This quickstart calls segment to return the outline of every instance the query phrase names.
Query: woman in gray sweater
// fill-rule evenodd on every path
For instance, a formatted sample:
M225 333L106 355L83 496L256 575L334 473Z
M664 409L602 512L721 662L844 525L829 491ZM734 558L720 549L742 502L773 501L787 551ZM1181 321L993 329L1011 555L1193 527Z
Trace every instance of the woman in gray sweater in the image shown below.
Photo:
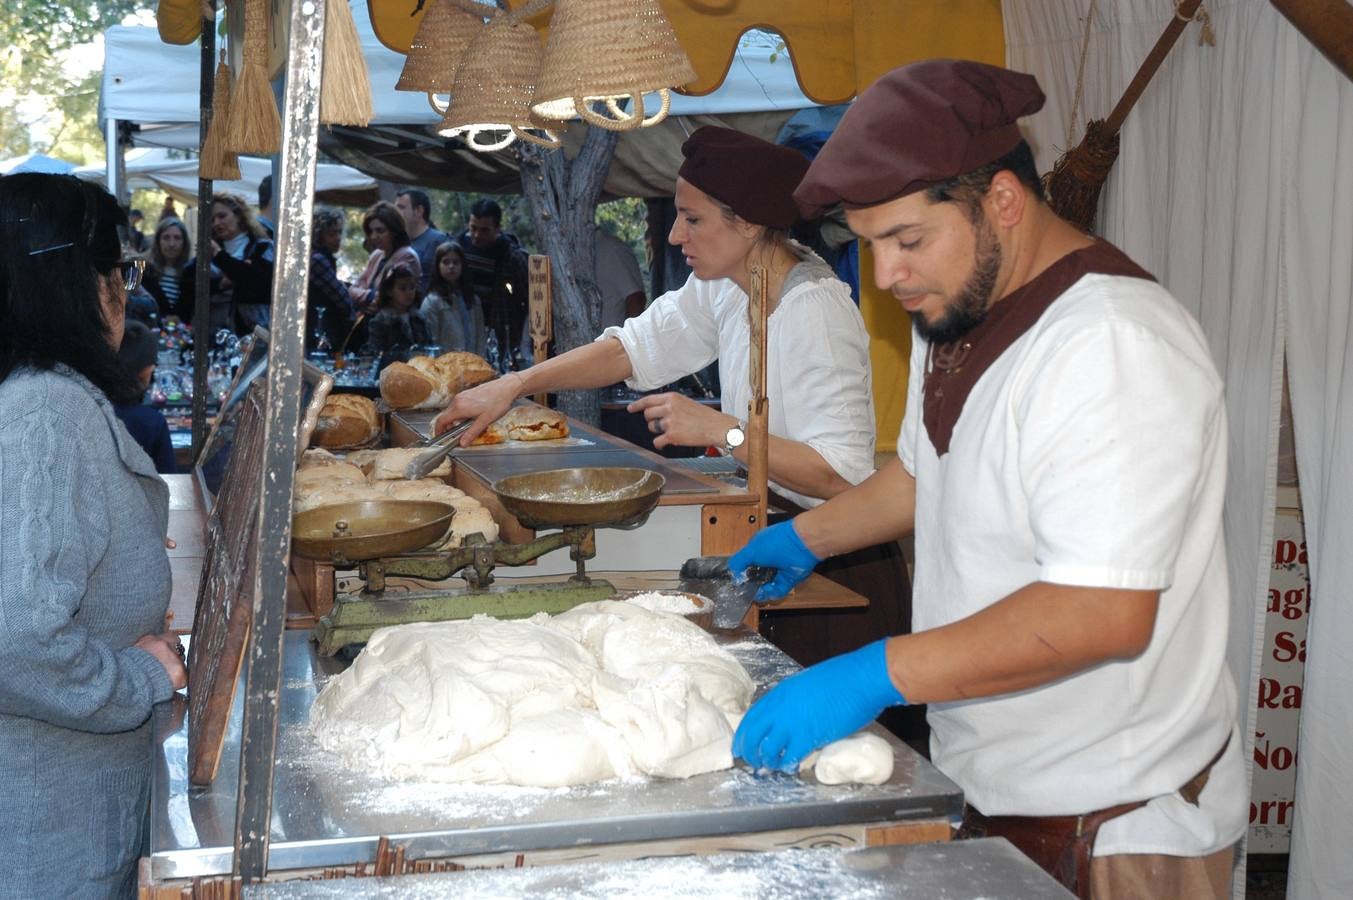
M68 176L25 174L0 178L0 818L0 897L132 897L148 804L151 763L150 709L186 683L179 640L165 628L171 574L165 548L169 492L148 458L117 419L106 396L123 376L114 353L122 337L127 290L140 272L120 263L122 213L106 191Z

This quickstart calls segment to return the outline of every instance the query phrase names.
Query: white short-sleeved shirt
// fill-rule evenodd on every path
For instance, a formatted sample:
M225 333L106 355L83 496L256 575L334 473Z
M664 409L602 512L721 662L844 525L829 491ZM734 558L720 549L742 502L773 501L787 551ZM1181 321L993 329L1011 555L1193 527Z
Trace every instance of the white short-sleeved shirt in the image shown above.
M1151 797L1150 804L1103 826L1094 852L1196 855L1214 852L1239 839L1247 820L1241 741L1234 738L1213 771L1197 808L1174 793L1201 770L1222 746L1235 720L1236 692L1225 662L1229 601L1222 524L1227 432L1222 384L1199 326L1163 288L1144 279L1090 273L1077 281L981 375L962 408L945 455L937 455L923 424L922 390L928 345L914 339L907 409L899 441L899 456L917 481L914 631L936 628L973 614L1033 582L1162 591L1152 640L1139 658L1102 664L1039 688L974 701L930 704L933 760L985 815L1072 815Z
M790 286L768 318L766 367L769 431L772 435L808 444L844 479L854 485L872 474L875 434L867 332L847 288L817 257L809 257L809 278L800 264L786 281ZM731 279L701 280L692 275L682 287L655 299L644 313L604 332L598 339L619 338L632 364L633 373L626 383L637 391L660 387L718 360L722 412L746 420L750 403L748 297ZM806 508L822 502L774 484L776 491Z

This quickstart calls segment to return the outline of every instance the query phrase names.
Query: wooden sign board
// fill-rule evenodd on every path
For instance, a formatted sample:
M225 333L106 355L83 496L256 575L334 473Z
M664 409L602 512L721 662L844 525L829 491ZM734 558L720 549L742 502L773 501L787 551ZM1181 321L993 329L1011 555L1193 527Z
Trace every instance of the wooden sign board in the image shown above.
M552 270L550 257L542 255L531 255L528 262L529 331L532 339L534 362L538 363L549 357L549 343L552 339ZM546 396L537 394L535 401L546 406Z
M208 520L206 554L200 579L188 665L189 722L188 739L189 780L195 787L210 784L217 772L227 725L252 622L252 599L248 594L255 580L251 568L257 559L257 526L263 479L265 383L260 381L249 388L238 421L222 485Z

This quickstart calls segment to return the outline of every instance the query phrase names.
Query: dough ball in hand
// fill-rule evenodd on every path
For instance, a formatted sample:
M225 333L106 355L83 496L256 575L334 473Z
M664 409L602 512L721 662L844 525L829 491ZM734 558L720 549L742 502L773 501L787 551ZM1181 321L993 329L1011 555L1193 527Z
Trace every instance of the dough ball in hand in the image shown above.
M829 744L805 758L800 767L801 774L813 771L817 782L828 785L851 784L883 784L891 778L894 765L893 749L881 736L867 732L859 732L853 735Z

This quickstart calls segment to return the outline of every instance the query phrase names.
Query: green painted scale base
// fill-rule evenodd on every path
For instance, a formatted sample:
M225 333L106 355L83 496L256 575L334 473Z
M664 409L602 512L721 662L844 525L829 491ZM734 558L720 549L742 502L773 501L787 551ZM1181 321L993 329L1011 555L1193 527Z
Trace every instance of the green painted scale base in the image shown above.
M514 587L495 585L482 589L373 594L365 591L337 596L332 610L316 624L313 634L320 654L330 657L346 646L366 642L377 629L393 625L466 619L481 613L502 619L527 618L538 612L559 614L581 604L611 597L616 591L609 582L589 579L587 585L570 581Z
M331 657L346 646L365 643L377 629L394 625L466 619L482 613L498 618L528 618L538 612L558 614L579 605L613 596L615 589L610 583L587 578L583 562L596 556L595 538L592 526L566 526L562 531L544 535L527 544L488 543L478 534L467 537L465 545L454 550L371 559L358 563L365 586L362 591L337 595L332 610L318 621L312 633L320 654ZM493 570L498 564L521 565L551 551L566 547L576 564L576 574L562 582L513 587L493 585ZM386 590L387 575L409 576L437 582L451 577L463 572L468 588L458 589L397 592ZM351 564L337 553L334 565Z

